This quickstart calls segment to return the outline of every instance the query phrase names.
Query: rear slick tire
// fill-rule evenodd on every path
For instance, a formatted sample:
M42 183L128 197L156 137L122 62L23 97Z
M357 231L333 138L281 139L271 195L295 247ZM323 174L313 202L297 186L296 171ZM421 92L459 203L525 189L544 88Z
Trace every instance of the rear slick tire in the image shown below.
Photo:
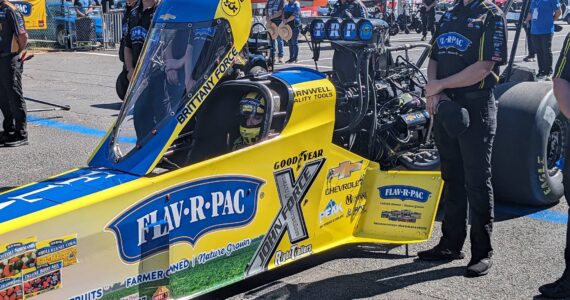
M494 193L497 200L528 206L543 206L557 203L564 193L564 188L562 182L561 164L564 160L564 146L568 137L568 120L561 114L552 91L552 85L544 82L519 82L500 84L495 91L495 96L499 103L497 133L495 139L492 157L492 169Z

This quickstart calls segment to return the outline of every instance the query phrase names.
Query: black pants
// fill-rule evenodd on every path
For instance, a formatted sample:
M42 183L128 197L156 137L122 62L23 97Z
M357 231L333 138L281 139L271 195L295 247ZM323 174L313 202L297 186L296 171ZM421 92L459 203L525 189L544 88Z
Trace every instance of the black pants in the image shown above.
M422 34L425 38L427 35L428 29L433 37L435 33L435 10L433 7L430 11L426 12L421 15L422 19Z
M21 137L27 137L26 122L26 106L22 89L22 80L23 64L19 62L17 57L5 57L0 59L0 110L3 115L3 131L7 133L15 133Z
M553 56L551 48L552 44L553 34L545 34L543 35L531 35L532 39L533 46L537 55L538 64L539 68L539 74L546 75L552 75L553 71L552 66L553 60Z
M530 30L530 23L528 23L528 26L523 26L523 27L525 31L527 43L528 50L529 52L528 57L530 57L534 58L536 54L536 53L534 49L533 40L531 37Z
M434 126L435 139L441 158L441 167L442 177L445 182L442 200L445 206L442 227L443 235L439 244L454 251L461 251L467 235L467 214L469 209L471 213L471 230L470 234L472 249L472 262L492 256L493 250L491 243L491 239L494 215L493 208L494 202L491 181L491 156L496 127L497 107L491 90L487 90L483 95L467 96L460 94L449 95L452 99L460 104L469 111L470 125L466 132L454 139L450 137L442 126L436 114Z

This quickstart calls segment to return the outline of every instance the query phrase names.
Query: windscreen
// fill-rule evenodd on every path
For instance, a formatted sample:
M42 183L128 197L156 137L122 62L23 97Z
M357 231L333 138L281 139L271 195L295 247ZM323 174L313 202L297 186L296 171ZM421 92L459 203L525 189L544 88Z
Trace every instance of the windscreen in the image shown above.
M128 93L125 104L122 109L114 134L114 145L113 150L118 159L126 156L136 148L143 147L151 141L153 137L160 133L161 128L169 118L173 118L178 110L183 106L188 98L198 89L220 61L231 49L232 41L229 24L224 19L195 23L156 23L149 33Z

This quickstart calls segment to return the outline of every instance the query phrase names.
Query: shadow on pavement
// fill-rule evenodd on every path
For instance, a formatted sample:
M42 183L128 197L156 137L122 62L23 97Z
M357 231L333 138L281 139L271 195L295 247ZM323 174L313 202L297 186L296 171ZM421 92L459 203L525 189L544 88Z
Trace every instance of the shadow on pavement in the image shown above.
M122 102L119 102L115 103L109 103L95 104L91 105L91 107L104 109L115 110L120 110L122 105Z
M351 299L371 296L386 293L419 283L455 276L463 276L465 267L441 269L419 273L418 272L439 266L439 263L428 263L419 261L391 267L384 269L353 274L344 274L308 284L288 284L273 290L271 286L280 284L282 279L320 265L328 261L345 258L372 258L388 260L401 259L406 259L410 257L386 252L400 247L371 244L345 246L312 256L276 270L261 274L213 292L204 295L198 299L221 299L231 297L246 292L245 297L274 299L278 298L293 299L322 299L326 294L335 299ZM341 286L352 287L343 291L338 288Z
M6 187L0 187L0 193L16 188L15 186L8 186Z

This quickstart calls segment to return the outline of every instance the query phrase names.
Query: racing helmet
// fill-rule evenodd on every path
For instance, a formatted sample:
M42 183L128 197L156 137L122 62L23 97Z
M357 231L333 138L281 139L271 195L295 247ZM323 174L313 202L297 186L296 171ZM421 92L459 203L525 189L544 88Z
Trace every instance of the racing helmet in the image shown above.
M239 107L239 116L240 126L239 131L244 143L250 145L259 141L261 137L267 110L266 106L267 102L263 95L257 92L249 92L240 100Z

